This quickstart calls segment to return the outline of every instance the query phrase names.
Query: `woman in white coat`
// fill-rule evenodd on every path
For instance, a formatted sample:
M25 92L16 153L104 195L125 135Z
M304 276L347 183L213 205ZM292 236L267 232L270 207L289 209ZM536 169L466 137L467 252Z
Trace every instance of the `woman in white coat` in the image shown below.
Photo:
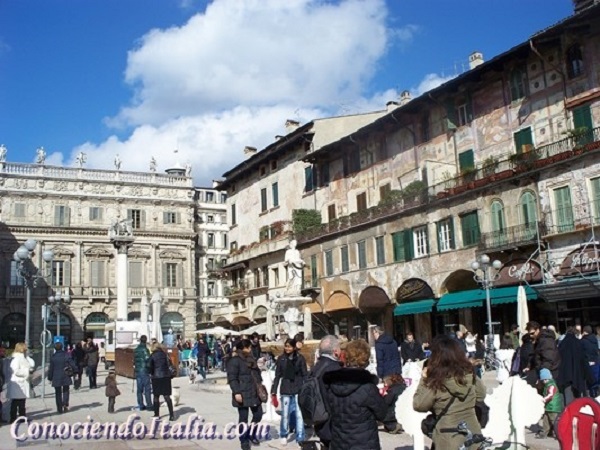
M12 424L18 417L26 415L25 406L26 399L30 397L30 375L32 367L30 362L26 355L27 349L27 345L21 342L16 344L10 365L11 375L7 388L7 398L11 399L10 418Z

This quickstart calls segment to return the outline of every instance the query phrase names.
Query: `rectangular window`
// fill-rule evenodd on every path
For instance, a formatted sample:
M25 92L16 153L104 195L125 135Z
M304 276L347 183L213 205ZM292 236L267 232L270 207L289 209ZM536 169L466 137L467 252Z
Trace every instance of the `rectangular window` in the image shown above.
M277 207L279 206L278 189L278 183L276 182L272 184L272 199L273 207Z
M270 167L271 171L275 171L277 168L278 163L277 160L271 160L270 163Z
M463 242L463 246L467 247L478 244L480 240L480 230L477 211L473 211L460 217Z
M514 133L514 140L517 154L529 152L533 147L533 138L531 129L532 128L528 127L526 128Z
M313 166L307 166L309 167L305 167L305 192L311 192L314 188L314 178L313 180L314 171Z
M212 297L216 296L215 287L215 282L213 281L208 281L207 286L207 295L208 297Z
M591 199L593 207L594 219L594 224L598 224L600 221L600 177L590 179L591 189Z
M336 219L336 205L334 204L328 206L328 222L330 222Z
M377 261L377 265L382 265L386 263L385 256L385 247L384 236L377 236L375 239L376 255Z
M261 212L265 212L268 208L267 203L267 192L266 188L262 188L261 191Z
M26 217L26 205L23 203L15 203L15 209L14 213L15 217L19 217L21 218Z
M425 113L421 120L421 140L422 142L426 142L430 140L429 115L428 113Z
M356 198L357 204L357 212L361 212L366 210L367 209L367 205L366 192L364 193L358 194Z
M223 233L222 237L223 247L225 249L229 248L228 247L228 235L227 233Z
M391 183L387 183L379 187L379 189L380 201L385 200L390 193L391 191Z
M212 248L216 247L215 246L215 237L214 233L208 233L207 236L207 247Z
M366 246L366 241L358 241L357 245L358 261L358 265L359 269L364 269L367 267Z
M68 206L60 205L55 205L55 226L68 226L70 221L70 209Z
M163 212L163 223L166 224L175 224L180 223L179 217L179 213L173 212L167 211L169 212Z
M211 271L215 269L215 262L214 258L207 258L207 270Z
M413 235L412 230L409 229L398 232L392 234L393 251L394 262L408 261L412 260L413 256Z
M100 260L96 260L94 261L90 261L90 281L91 287L107 287L106 276L106 261Z
M417 257L422 257L428 255L429 251L428 240L427 226L422 226L414 229L413 230L414 256Z
M94 222L98 221L102 221L102 215L103 209L99 207L90 207L89 210L89 221L94 221Z
M574 229L573 211L572 207L570 189L569 185L554 190L555 203L556 207L556 216L557 232L566 232Z
M52 261L52 282L53 286L70 286L70 263L67 261Z
M135 288L139 288L144 287L143 278L143 265L142 261L129 261L129 274L128 279L129 287Z
M528 86L526 69L523 65L522 67L518 67L512 70L510 77L511 100L515 101L524 97L527 95L527 86Z
M208 216L207 214L207 223L214 223L214 216L209 214Z
M279 285L279 269L280 268L276 267L272 269L272 273L273 285L274 287L278 287Z
M134 229L141 229L143 225L142 216L143 218L143 211L138 209L129 209L128 212L128 220L131 220L133 230Z
M311 259L311 279L312 287L318 287L318 279L317 260L317 256L312 254Z
M23 286L24 284L24 278L19 275L17 263L16 261L11 261L10 272L10 285L13 286Z
M342 273L348 272L349 270L349 252L348 247L349 246L345 245L340 248L341 269Z
M268 266L263 266L262 268L263 286L268 287L269 285L269 271Z
M165 275L164 273L165 279L165 287L174 288L178 287L178 263L165 263L164 265Z
M323 162L319 167L320 169L321 185L325 185L329 184L330 180L330 169L329 162Z
M462 126L466 125L469 121L467 104L460 104L462 105L457 106L458 126Z
M231 215L230 213L231 223L232 225L236 225L236 206L237 205L233 204L231 206Z
M325 252L325 269L326 276L332 276L334 271L333 266L333 257L332 250L328 250L326 251Z
M459 153L459 169L461 173L466 170L475 169L474 158L474 154L472 149Z
M226 203L227 199L227 194L225 193L221 193L221 203L224 204ZM233 187L232 185L232 190L235 191L233 188Z
M232 241L230 247L230 251L234 251L238 249L238 246L237 241Z
M454 241L453 221L451 217L440 221L436 223L436 229L438 248L438 252L445 252L451 250L455 248Z
M214 192L206 192L206 202L211 203L215 202L214 201Z

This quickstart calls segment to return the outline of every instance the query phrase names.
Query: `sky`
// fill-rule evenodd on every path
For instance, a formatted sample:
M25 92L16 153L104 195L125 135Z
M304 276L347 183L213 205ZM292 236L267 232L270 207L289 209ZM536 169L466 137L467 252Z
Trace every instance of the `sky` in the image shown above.
M116 154L122 161L121 170L148 171L150 158L155 157L160 172L177 164L191 164L195 185L207 187L244 159L244 146L264 148L285 132L285 120L293 119L303 123L319 118L381 110L405 89L418 96L468 69L468 56L474 51L482 51L485 61L527 40L533 34L573 14L572 0L33 0L0 0L0 143L8 147L8 162L35 162L36 149L43 146L47 154L46 164L73 166L78 152L87 153L87 168L113 169Z

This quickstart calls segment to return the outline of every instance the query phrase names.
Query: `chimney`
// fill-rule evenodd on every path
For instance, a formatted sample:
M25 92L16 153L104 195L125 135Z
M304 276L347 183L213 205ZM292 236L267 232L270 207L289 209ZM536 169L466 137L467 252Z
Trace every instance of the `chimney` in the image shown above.
M411 95L409 91L408 90L404 90L400 95L400 105L402 106L409 102L411 99Z
M300 125L299 122L291 119L287 119L289 120L286 120L285 125L286 131L288 134L296 130L299 126Z
M257 150L255 147L250 146L246 146L244 149L244 153L248 158L256 154Z
M386 111L389 112L393 111L394 110L400 106L399 102L395 101L388 101L386 104Z
M481 52L475 51L469 57L469 69L473 69L480 65L484 63L483 55Z

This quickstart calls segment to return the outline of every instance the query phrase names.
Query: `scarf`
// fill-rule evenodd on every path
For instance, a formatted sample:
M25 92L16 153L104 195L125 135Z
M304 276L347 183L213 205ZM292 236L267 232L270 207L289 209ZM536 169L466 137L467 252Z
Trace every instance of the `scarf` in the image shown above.
M293 353L289 356L285 355L285 365L283 374L283 378L289 380L294 381L296 376L296 357L294 353Z

